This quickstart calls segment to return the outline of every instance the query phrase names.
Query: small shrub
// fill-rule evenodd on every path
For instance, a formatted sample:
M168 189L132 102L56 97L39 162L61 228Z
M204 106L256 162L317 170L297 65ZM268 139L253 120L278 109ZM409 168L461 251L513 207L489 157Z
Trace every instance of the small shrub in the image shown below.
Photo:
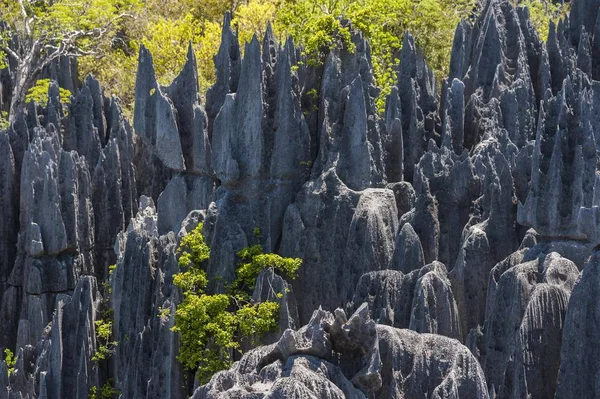
M12 375L14 371L14 368L16 364L16 357L10 349L6 348L4 351L5 356L5 360L7 367L9 376L10 375Z
M202 223L181 239L179 265L184 270L173 277L174 284L182 290L184 299L177 307L175 314L175 325L172 330L179 332L181 339L181 346L178 358L181 364L188 370L195 371L201 383L206 383L214 373L230 367L235 353L241 353L241 341L245 340L255 344L260 336L277 328L279 304L275 302L254 303L251 299L251 293L259 273L265 268L272 267L292 278L302 263L300 259L283 258L274 254L263 254L261 245L253 245L238 252L238 256L245 261L237 270L237 278L232 285L228 286L225 293L211 294L204 292L209 282L206 273L202 268L210 256L210 250L202 235ZM259 229L254 229L255 236L260 240L261 234Z
M47 106L48 98L48 91L51 83L51 79L39 79L34 86L29 89L26 95L25 102L28 103L31 101L34 101L39 104L43 106ZM61 103L65 104L69 104L70 100L71 93L69 90L59 87L59 94Z

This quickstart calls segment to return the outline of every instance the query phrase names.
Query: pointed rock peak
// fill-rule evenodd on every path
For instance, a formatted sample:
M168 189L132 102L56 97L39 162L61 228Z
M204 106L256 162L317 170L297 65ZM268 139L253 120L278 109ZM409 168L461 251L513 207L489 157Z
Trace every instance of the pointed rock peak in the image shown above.
M262 52L263 62L266 64L274 64L276 61L278 49L277 42L275 38L273 30L269 20L267 26L263 40L263 45Z
M400 66L399 77L404 76L415 77L417 68L417 54L415 42L413 36L409 32L405 32L403 40L403 44L400 55Z
M100 92L100 94L103 90L104 89L100 86L100 82L91 74L89 74L85 77L84 81L84 85L88 87L89 89L93 91Z
M260 67L261 61L261 55L260 44L256 35L257 34L253 35L253 36L251 41L245 44L245 49L244 58L242 62L242 77L244 74L244 70L250 67L250 65L256 66Z
M600 81L600 10L599 12L594 27L592 47L591 51L592 69L592 76L593 80Z
M256 33L254 33L250 41L245 44L245 50L247 51L249 47L257 49L261 46L259 46L259 41L257 36Z
M284 46L280 52L280 56L277 61L278 67L282 65L286 69L291 70L292 63L294 51L294 46L293 42L288 38L286 41Z
M195 62L195 54L193 48L192 42L191 39L188 43L188 47L187 51L186 56L187 63L191 62Z
M142 79L146 82L151 82L152 86L156 86L156 82L155 71L153 63L153 58L149 50L142 44L140 47L138 58L138 68L136 82L138 82Z
M285 42L284 46L284 50L292 52L295 52L295 45L294 40L292 36L288 36Z
M405 223L402 227L396 239L396 246L392 260L392 270L399 270L406 274L412 271L421 269L425 265L423 248L419 237L413 227L410 223Z
M296 51L296 49L295 44L293 39L290 35L286 40L284 45L282 51L281 50L282 56L286 60L285 62L291 64L289 65L293 65L297 64Z
M178 106L184 102L190 104L198 102L199 81L198 76L198 71L195 54L193 48L191 40L188 45L186 62L179 74L173 81L170 87L166 91L176 106Z
M223 23L223 29L222 31L224 36L226 32L231 32L229 33L233 34L233 31L231 29L231 19L232 19L230 11L227 11L224 16Z
M50 84L48 90L48 98L49 102L51 102L56 101L58 104L60 101L60 93L59 86L57 82L53 80Z
M193 47L191 39L188 43L188 47L186 55L186 61L179 76L186 75L192 77L194 77L196 81L198 80L197 75L198 75L197 70L197 66L195 53Z
M271 22L270 19L267 23L264 39L266 41L276 42L275 41L275 37Z
M549 30L547 42L553 41L553 42L557 40L556 33L556 25L552 19L550 19L549 28ZM560 25L560 20L559 23Z
M589 34L586 32L585 28L582 28L578 49L577 60L577 67L587 74L591 76L592 70L591 47L590 38Z
M28 126L31 130L32 129L39 126L38 108L35 102L31 101L27 103L27 108L26 117L21 111L21 115L16 118L15 125L19 125L23 124L22 128L26 131Z
M219 52L219 54L226 53L231 53L232 50L239 52L239 45L238 41L237 32L234 32L231 27L231 12L226 12L224 16L223 25L221 35L221 42Z

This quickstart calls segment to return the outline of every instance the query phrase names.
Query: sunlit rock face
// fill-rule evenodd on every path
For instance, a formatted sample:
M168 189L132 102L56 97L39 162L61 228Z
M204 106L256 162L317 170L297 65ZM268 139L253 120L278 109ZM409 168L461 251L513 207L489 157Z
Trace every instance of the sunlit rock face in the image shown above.
M0 361L0 398L87 398L91 389L109 382L127 398L591 398L599 392L598 251L600 240L600 183L597 152L600 144L600 2L573 0L568 17L550 27L546 43L539 39L526 9L503 0L482 2L473 21L463 21L456 27L448 76L439 84L411 33L404 34L396 80L380 113L374 103L380 93L373 75L370 44L361 33L352 29L353 52L341 45L330 51L321 67L311 66L291 38L279 43L269 25L264 36L240 45L229 14L224 17L220 48L215 58L216 82L204 96L199 90L195 55L190 45L182 70L168 87L157 83L151 52L140 47L132 121L126 119L116 98L107 98L99 82L91 75L79 81L76 59L60 58L42 72L52 80L45 108L30 102L0 136L0 344L17 355L15 367ZM212 254L206 265L210 292L223 292L236 275L239 249L260 243L266 252L304 259L296 279L288 280L270 267L261 272L251 300L279 302L278 327L247 348L230 369L217 373L203 386L178 363L179 335L172 330L182 293L174 284L181 237L201 223ZM93 361L99 346L97 322L111 315L114 345L109 361ZM10 104L11 68L0 71L0 110ZM72 91L70 104L61 104L59 86Z

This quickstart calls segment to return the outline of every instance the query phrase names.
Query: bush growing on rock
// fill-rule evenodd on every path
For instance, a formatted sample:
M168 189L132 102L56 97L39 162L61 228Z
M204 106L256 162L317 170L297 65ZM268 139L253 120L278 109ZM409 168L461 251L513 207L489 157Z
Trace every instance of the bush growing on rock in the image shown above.
M173 276L173 283L183 291L183 300L176 308L174 331L179 332L181 339L181 346L178 359L185 369L196 372L199 380L203 383L207 382L214 373L229 367L237 354L241 354L243 341L255 344L262 335L277 328L278 323L279 303L271 301L256 303L251 298L251 294L260 271L270 267L282 272L289 278L294 278L296 272L302 263L300 259L284 258L275 254L264 254L260 245L251 246L238 252L238 256L244 260L237 272L237 279L227 288L225 293L209 294L207 290L209 279L202 267L210 256L210 249L206 243L202 234L203 223L200 223L196 228L181 239L179 264L183 271Z

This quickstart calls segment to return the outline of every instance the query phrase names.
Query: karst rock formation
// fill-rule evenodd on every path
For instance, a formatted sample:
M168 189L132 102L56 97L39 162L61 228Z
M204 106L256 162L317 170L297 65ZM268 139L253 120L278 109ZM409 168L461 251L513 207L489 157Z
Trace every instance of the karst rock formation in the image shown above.
M92 388L110 380L123 398L445 398L600 399L600 1L573 0L569 15L551 28L545 43L533 29L528 10L505 0L486 0L473 22L462 21L456 28L448 77L439 86L413 36L405 33L396 83L386 100L385 113L378 113L374 102L379 93L374 81L368 41L356 30L350 37L356 49L334 48L321 66L311 66L291 39L278 43L269 27L264 38L254 38L242 48L226 14L216 63L217 81L201 99L195 57L190 45L185 66L169 87L158 84L150 51L140 48L133 120L125 118L117 98L108 98L94 76L79 79L76 60L62 58L43 73L52 80L45 108L30 102L0 136L0 345L16 353L14 369L0 361L0 398L87 398ZM180 238L200 223L212 253L206 271L217 282L209 288L216 292L235 277L239 250L260 240L266 251L304 259L297 280L286 282L272 270L262 272L253 297L267 300L273 287L283 294L278 330L203 386L178 364L179 335L171 329L182 293L174 284ZM113 316L114 353L106 363L95 362L97 321L108 311ZM0 74L0 109L10 104L11 67ZM60 103L59 85L73 92L69 106Z

